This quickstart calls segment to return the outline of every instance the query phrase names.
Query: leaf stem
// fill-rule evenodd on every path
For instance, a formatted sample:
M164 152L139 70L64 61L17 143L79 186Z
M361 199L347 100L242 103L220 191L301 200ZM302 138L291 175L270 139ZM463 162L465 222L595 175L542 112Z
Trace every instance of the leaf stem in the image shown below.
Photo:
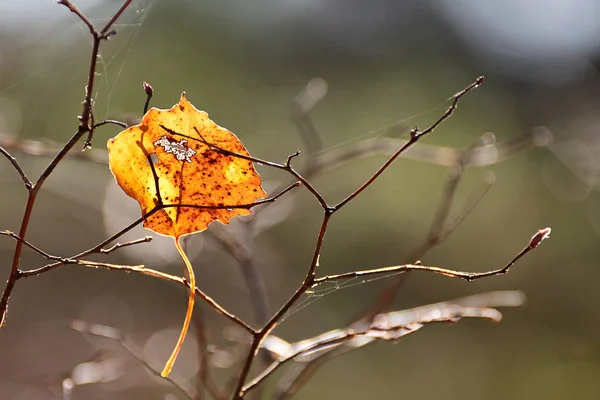
M175 347L164 368L160 376L167 378L169 375L172 369L176 359L185 339L190 323L192 316L195 298L194 289L196 284L195 281L195 275L191 264L187 256L181 246L179 241L179 237L174 237L175 245L181 256L186 266L189 275L190 291L190 295L188 301L188 306L185 318L181 332Z

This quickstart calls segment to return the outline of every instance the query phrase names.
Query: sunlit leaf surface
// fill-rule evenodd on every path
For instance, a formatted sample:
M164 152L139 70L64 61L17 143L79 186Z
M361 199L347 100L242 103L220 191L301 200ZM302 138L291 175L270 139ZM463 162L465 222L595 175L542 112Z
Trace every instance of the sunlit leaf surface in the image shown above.
M151 164L147 160L152 160L163 204L182 205L181 207L169 207L161 210L144 221L145 227L159 234L177 237L206 229L210 222L217 220L227 224L232 217L249 214L250 210L241 208L218 209L194 208L189 206L215 207L250 204L266 196L261 186L261 180L251 161L225 152L249 155L244 146L234 134L211 121L206 112L198 110L182 95L179 103L169 110L150 109L139 124L126 129L108 142L110 168L119 186L131 197L138 201L144 215L158 204L157 186Z

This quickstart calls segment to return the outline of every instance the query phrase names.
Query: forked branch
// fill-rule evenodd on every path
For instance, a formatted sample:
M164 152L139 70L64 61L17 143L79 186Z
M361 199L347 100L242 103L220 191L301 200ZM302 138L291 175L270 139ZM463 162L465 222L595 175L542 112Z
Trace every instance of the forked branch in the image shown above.
M17 235L23 241L17 241L13 255L12 263L7 281L0 299L0 328L5 324L8 302L15 285L20 276L19 266L24 243L31 216L39 191L46 180L66 155L85 134L89 133L89 140L93 132L92 99L91 94L93 90L100 44L104 40L115 33L111 28L116 21L130 4L133 0L125 0L120 8L100 31L96 30L88 18L75 6L68 0L58 0L58 4L65 6L70 11L77 15L89 29L93 40L90 64L85 91L85 97L83 102L79 125L75 133L56 155L40 175L36 182L32 184L25 183L29 190L28 197L18 234Z
M320 256L326 230L333 214L357 196L371 184L404 152L425 135L431 132L445 120L450 117L456 108L461 98L467 93L480 85L483 81L483 77L479 77L477 80L453 96L453 102L444 114L429 127L422 131L415 129L411 132L411 138L386 161L366 182L335 206L329 206L325 200L314 188L307 186L309 190L322 206L324 214L320 229L317 238L312 260L304 280L294 293L279 310L253 338L245 361L242 367L233 396L236 400L242 398L244 394L243 387L257 352L263 340L279 323L285 314L293 305L316 281L316 270ZM219 151L224 151L206 142L205 144ZM161 127L172 134L176 133L166 127ZM278 165L271 165L276 168L287 169ZM297 178L304 184L306 179Z

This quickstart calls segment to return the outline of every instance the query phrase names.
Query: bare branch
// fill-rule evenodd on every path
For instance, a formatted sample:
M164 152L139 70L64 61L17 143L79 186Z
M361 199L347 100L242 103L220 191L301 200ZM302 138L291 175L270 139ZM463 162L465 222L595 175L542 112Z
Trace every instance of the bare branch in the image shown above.
M548 237L550 233L550 228L540 229L531 240L529 245L520 252L507 264L503 267L498 269L480 273L472 272L465 272L430 266L426 266L415 264L400 265L367 270L349 272L340 274L332 275L314 279L313 283L313 287L325 282L352 278L411 271L424 271L442 275L454 278L458 278L469 281L497 275L502 275L508 273L511 267L522 257L537 246L540 242Z

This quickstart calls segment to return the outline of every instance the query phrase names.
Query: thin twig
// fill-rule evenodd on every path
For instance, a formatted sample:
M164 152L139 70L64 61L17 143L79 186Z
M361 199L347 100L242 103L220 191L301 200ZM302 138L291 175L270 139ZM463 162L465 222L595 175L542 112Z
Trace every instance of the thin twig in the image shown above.
M6 149L12 151L35 157L53 157L63 147L51 141L36 141L14 137L10 135L0 133L0 145ZM93 149L82 152L70 152L65 157L73 158L96 163L106 165L108 157L106 150L97 149Z
M105 249L104 248L99 250L99 252L104 254L108 254L120 248L126 247L142 243L146 243L152 241L154 237L150 236L146 236L146 237L126 242L122 243L118 243L109 248Z
M52 259L57 259L61 261L35 270L25 271L18 271L20 279L38 275L42 273L50 271L60 266L74 264L90 268L101 268L118 271L130 272L134 272L160 279L181 284L189 289L189 284L187 280L181 277L172 275L139 265L124 265L112 264L95 261L80 260L77 256L66 259L62 259L48 254L38 249L41 255L46 255ZM195 289L195 294L203 300L218 313L228 318L250 333L255 334L255 330L243 321L225 309L213 299L197 287Z
M294 182L282 191L273 196L269 198L261 199L251 203L241 204L219 205L212 205L182 204L164 204L156 207L159 209L174 208L185 208L208 209L250 209L262 205L276 201L280 197L297 187L300 186L300 182Z
M13 233L8 231L0 231L0 234L9 236L33 249L46 258L60 261L51 265L63 265L76 264L91 268L103 268L111 270L130 272L134 272L168 281L175 282L185 286L189 289L189 284L186 279L148 268L146 268L142 265L134 266L121 265L91 261L82 260L75 257L67 259L53 256L41 250L22 239ZM194 292L218 313L228 318L253 335L256 331L247 324L233 314L227 311L209 296L196 287ZM31 276L38 275L43 272L46 272L55 268L44 268L43 270L19 271L19 278L23 278ZM129 242L120 245L118 244L104 252L111 251L126 245L131 245L136 243ZM132 242L145 242L145 238Z
M143 265L133 266L112 264L92 261L80 260L73 260L68 264L75 264L90 268L102 268L110 270L126 272L130 273L132 272L161 279L167 281L174 282L184 286L189 289L189 282L184 278L172 275L152 269L144 267ZM251 334L256 334L255 330L242 320L233 314L229 312L220 305L213 299L197 287L195 287L195 294L199 297L218 313L224 316Z
M290 165L293 158L300 156L300 151L289 155L285 163L277 163L243 154L230 151L219 147L213 144L206 142L196 127L194 129L200 137L200 140L199 138L179 133L163 125L159 125L170 134L186 138L206 144L211 149L219 152L225 155L233 156L268 166L277 169L283 170L289 173L302 183L313 195L323 209L330 208L321 194L301 175Z
M123 122L115 120L104 120L94 124L92 127L92 129L96 130L95 129L104 125L111 124L116 125L122 128L127 128L127 124Z
M69 9L72 13L76 14L79 19L87 26L92 36L95 36L96 32L94 25L92 23L84 13L80 11L77 7L68 0L57 0L57 3L63 5Z
M482 84L484 79L482 75L474 82L453 96L453 101L451 105L442 116L426 129L422 131L415 128L411 132L411 137L409 141L398 150L364 183L352 193L339 203L332 208L337 211L361 193L377 179L401 154L409 148L421 138L432 131L444 121L451 116L457 107L460 100L465 94Z
M99 36L106 38L106 37L112 35L110 34L112 33L108 32L116 21L129 6L131 4L132 0L126 0L121 7L116 11L112 17L102 29L99 33Z
M11 231L6 230L4 231L0 231L0 235L8 236L12 238L30 248L40 255L46 259L64 262L67 260L60 257L54 256L42 250L25 240L20 237Z
M18 162L15 157L14 157L7 151L2 147L0 147L0 153L6 157L13 166L20 176L24 183L27 190L30 191L33 185L29 178L28 178Z
M144 217L141 217L129 225L97 245L91 248L77 254L69 258L69 260L77 260L94 253L99 253L101 249L113 241L117 239L143 222ZM20 271L19 278L26 278L39 275L50 271L67 264L67 262L55 262L32 270ZM146 218L159 210L157 208L146 214Z
M361 277L393 273L398 273L410 271L424 271L442 275L454 278L459 278L467 281L471 281L482 278L498 275L507 274L512 266L522 257L538 245L532 246L530 240L530 244L521 251L507 264L503 267L498 269L480 273L474 272L465 272L431 266L425 266L417 264L411 264L385 267L373 269L356 271L326 276L314 279L313 287L326 282ZM540 234L539 232L545 232L545 230L540 230L534 237ZM549 236L549 231L544 239Z
M137 142L141 150L144 154L147 162L151 170L154 182L156 198L156 204L161 205L163 204L162 194L160 188L159 182L159 178L154 165L156 160L153 160L146 148L142 145L143 137L146 133L144 132L140 141Z

